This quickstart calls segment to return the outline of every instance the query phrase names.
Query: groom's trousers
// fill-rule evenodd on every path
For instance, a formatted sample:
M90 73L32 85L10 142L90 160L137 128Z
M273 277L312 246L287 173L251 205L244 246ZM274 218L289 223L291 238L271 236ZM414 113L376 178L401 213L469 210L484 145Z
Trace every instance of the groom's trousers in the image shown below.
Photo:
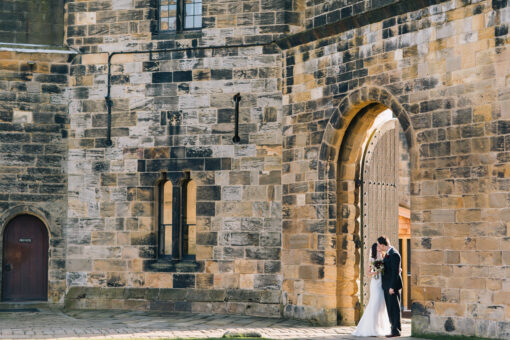
M391 335L401 335L401 321L400 298L400 290L391 295L389 293L385 288L384 292L384 296L389 318L391 325Z

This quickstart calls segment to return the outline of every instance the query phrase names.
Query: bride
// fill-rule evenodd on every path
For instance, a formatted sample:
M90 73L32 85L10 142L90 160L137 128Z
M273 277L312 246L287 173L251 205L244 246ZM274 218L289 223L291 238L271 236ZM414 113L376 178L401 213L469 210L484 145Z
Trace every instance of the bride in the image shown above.
M382 275L378 272L374 271L372 265L375 260L382 260L382 255L380 251L378 251L377 243L373 243L371 250L370 265L371 270L369 271L368 275L372 277L370 285L370 296L368 305L366 307L361 319L352 335L357 336L385 336L391 333L391 327L385 303L381 280Z

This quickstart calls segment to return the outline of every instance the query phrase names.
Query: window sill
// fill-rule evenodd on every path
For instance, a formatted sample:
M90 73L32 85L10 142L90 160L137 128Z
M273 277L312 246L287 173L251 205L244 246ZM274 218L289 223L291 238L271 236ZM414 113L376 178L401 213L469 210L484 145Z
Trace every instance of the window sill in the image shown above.
M204 261L198 261L189 259L177 260L157 259L159 260L148 260L144 261L144 271L151 272L176 272L183 273L200 272L204 272L205 268L205 264Z

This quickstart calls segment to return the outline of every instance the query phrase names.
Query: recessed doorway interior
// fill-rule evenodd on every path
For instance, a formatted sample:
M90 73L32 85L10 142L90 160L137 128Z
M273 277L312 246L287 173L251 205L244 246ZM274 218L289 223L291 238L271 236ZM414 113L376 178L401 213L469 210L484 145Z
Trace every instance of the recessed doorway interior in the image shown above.
M369 299L369 280L365 273L368 266L369 249L379 236L384 235L390 238L390 242L402 255L402 275L405 287L402 292L402 305L404 312L411 308L410 293L410 246L411 242L410 203L411 166L415 152L412 148L412 132L406 115L396 103L391 106L398 110L398 116L386 105L376 101L356 102L362 98L357 98L354 105L342 106L347 110L342 114L346 121L344 129L340 131L338 152L336 162L337 248L337 323L342 324L357 324Z
M411 235L410 212L410 157L406 137L398 121L394 116L391 110L386 109L375 117L373 124L367 131L365 140L362 147L363 152L359 166L359 215L358 219L360 243L360 268L359 282L360 318L369 298L369 279L365 274L368 267L369 249L378 236L384 235L388 237L393 247L397 249L401 255L402 261L402 270L403 288L401 292L401 304L404 316L410 317L410 241Z

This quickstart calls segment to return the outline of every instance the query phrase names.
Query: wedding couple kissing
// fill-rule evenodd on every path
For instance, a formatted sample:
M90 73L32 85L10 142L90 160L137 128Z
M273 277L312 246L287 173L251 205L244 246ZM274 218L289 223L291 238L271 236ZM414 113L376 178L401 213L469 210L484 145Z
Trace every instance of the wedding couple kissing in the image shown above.
M367 275L372 277L370 285L370 298L362 317L356 329L353 333L354 336L377 336L396 337L400 336L401 332L400 291L402 289L401 266L401 257L397 250L392 247L389 241L384 235L377 239L377 242L372 245L370 257L370 268Z

